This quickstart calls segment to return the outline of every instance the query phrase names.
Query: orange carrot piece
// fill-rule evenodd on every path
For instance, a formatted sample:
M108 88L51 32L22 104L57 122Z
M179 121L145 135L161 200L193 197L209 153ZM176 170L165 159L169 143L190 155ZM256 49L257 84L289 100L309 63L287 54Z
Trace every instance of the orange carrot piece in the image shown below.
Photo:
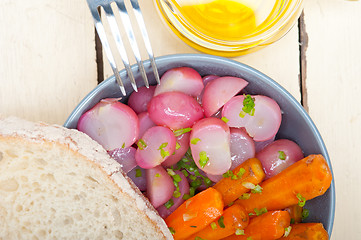
M212 186L222 194L224 203L226 205L230 204L243 194L250 190L243 185L244 182L249 182L255 185L259 184L264 179L265 175L261 162L256 158L251 158L242 163L242 164L233 170L233 174L239 179L233 179L230 177L221 179L218 183ZM236 174L238 174L241 168L245 170L244 174L240 177Z
M213 188L209 188L192 197L186 201L180 206L169 216L165 220L169 228L174 231L173 237L176 240L186 239L193 234L203 229L212 222L223 214L223 210L224 206L221 194Z
M324 229L322 223L302 223L298 224L291 225L291 228L290 234L286 237L280 239L284 240L328 240L329 238L327 231Z
M217 240L229 236L233 234L238 230L242 230L247 226L249 221L249 217L244 208L239 205L232 205L232 206L224 210L223 214L218 220L213 222L201 231L194 234L190 237L186 239L191 240L197 239L195 237L200 237L202 239L213 240Z
M326 161L322 155L311 155L295 163L277 175L267 180L260 184L263 189L261 193L251 194L250 198L237 200L235 203L242 205L249 212L254 212L254 209L260 209L265 207L269 211L282 209L299 203L299 198L306 200L309 200L325 193L330 186L332 179L332 175L329 167Z
M303 207L301 207L297 204L286 208L284 210L288 211L291 217L291 224L300 223L302 221L302 217Z
M279 238L283 236L285 231L285 228L289 226L290 222L290 214L286 211L271 211L251 219L248 226L244 229L244 235L231 235L223 240L245 240L249 239L256 240L274 240Z

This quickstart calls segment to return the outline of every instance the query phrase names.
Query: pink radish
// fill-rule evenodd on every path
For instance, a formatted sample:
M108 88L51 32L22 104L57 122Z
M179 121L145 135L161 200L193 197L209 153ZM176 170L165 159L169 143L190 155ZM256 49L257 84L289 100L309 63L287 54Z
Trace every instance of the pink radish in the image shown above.
M219 76L213 75L209 75L205 76L202 78L204 86L205 87L208 83L217 78L219 78ZM196 99L199 104L202 104L202 100L204 92L204 87L202 91L196 98Z
M139 125L139 138L141 138L148 129L156 125L150 118L148 112L143 112L139 114L138 113Z
M145 169L143 169L138 166L137 166L129 172L128 173L127 175L134 183L140 190L141 191L145 191L147 188L147 183Z
M245 87L248 85L248 82L243 79L235 77L219 77L219 78L212 80L205 88L202 100L204 112L206 117L212 116L215 113L227 102L234 96L238 93Z
M166 218L186 200L182 199L185 194L189 194L189 184L186 177L184 175L181 171L175 170L177 171L173 171L180 176L181 180L178 184L179 184L180 197L176 197L172 196L171 201L172 199L173 204L171 207L167 208L164 204L158 207L157 210L159 214L162 218Z
M137 166L137 164L135 160L135 157L136 149L132 147L128 147L130 148L118 148L109 152L108 152L110 156L118 162L121 166L123 171L126 173L130 172L133 169Z
M159 166L149 169L146 170L147 188L147 196L154 207L155 208L157 208L168 201L172 196L174 191L175 191L175 187L173 183L173 180L162 166Z
M255 156L255 145L253 140L247 133L244 128L231 128L230 131L230 140L231 146L230 144L231 154L232 163L231 170L232 170L238 166L246 160Z
M138 92L133 92L130 96L128 100L128 105L138 114L142 112L146 112L148 104L152 97L153 97L156 86L151 86L148 88L144 87L140 87L138 90Z
M265 172L267 178L269 178L276 175L297 161L304 157L303 153L300 147L294 142L290 140L285 139L281 139L273 142L268 145L262 150L255 155L261 162Z
M174 68L169 70L161 77L160 81L160 85L157 86L155 90L154 96L158 95L165 92L174 92L172 91L182 92L186 94L194 97L199 95L203 89L203 83L202 78L197 71L191 68L187 67L180 67L178 68Z
M176 139L172 131L168 128L160 126L156 126L151 128L146 131L141 139L139 139L137 144L138 146L135 156L136 161L139 166L145 169L149 169L159 165L164 161L175 151L176 143Z
M243 95L241 96L237 96L231 99L224 107L222 111L222 116L228 120L227 124L232 127L244 127L250 136L253 137L254 141L265 141L270 139L274 137L278 131L281 124L282 116L281 110L278 104L272 99L268 97L260 95L252 96L247 95L247 98L253 99L254 104L254 111L252 114L244 112L243 107L247 107L244 103L245 96Z
M198 167L208 174L219 175L224 173L231 168L231 164L230 141L230 130L226 123L220 119L214 118L206 118L197 122L192 128L190 140L190 145L194 161Z
M218 175L206 174L206 175L212 182L216 183L220 181L223 177L223 175Z
M198 120L204 116L203 111L201 107L195 99L183 93L179 92L166 92L168 93L163 93L156 96L150 101L148 108L149 115L152 120L158 125L164 125L174 130L190 127Z
M165 160L162 164L162 166L169 167L177 163L184 155L187 151L189 147L189 145L190 133L188 132L176 137L177 144L176 145L176 149L174 153Z
M254 142L255 146L256 153L260 152L260 151L275 140L275 135L274 137L268 140L259 142Z
M85 133L100 144L107 150L111 150L122 147L125 148L130 147L137 139L139 131L139 125L138 118L134 111L128 106L122 103L117 101L119 100L112 98L102 100L91 109L82 115L79 119L77 129Z

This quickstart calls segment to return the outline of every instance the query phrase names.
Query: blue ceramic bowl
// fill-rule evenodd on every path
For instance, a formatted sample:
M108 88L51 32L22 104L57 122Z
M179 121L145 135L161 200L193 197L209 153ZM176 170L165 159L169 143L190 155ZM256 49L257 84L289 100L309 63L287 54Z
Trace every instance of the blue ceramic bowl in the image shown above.
M286 138L297 142L303 150L305 155L314 154L322 154L326 159L332 171L331 164L327 150L318 130L307 113L297 100L280 85L270 78L256 70L248 66L229 59L209 55L197 54L179 54L166 56L156 58L156 62L160 75L172 68L184 66L192 67L199 72L202 76L212 74L221 76L226 75L240 77L248 81L249 85L245 88L249 94L260 94L268 96L274 99L280 106L283 112L283 116L281 126L276 138ZM70 115L65 124L66 128L76 128L79 117L85 112L91 108L103 98L117 98L122 97L114 76L112 76L100 84L83 99ZM321 222L331 236L334 219L335 205L335 185L333 180L330 189L323 195L307 202L305 208L310 209L310 214L306 222ZM120 75L128 92L127 97L132 92L132 88L126 74L125 70L121 70ZM149 62L145 60L146 71L151 84L156 84ZM136 65L132 66L138 86L144 86L143 81ZM121 101L126 102L128 98L123 98Z

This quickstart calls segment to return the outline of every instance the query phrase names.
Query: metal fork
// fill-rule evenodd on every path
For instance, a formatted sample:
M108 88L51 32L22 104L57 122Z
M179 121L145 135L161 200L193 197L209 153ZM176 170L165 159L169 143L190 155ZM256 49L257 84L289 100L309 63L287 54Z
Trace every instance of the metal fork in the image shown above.
M111 7L111 3L115 2L118 8L122 22L130 43L133 52L140 72L144 81L146 87L149 87L149 84L136 40L135 36L124 0L87 0L88 5L92 14L97 32L110 64L118 84L123 95L126 96L126 92L116 64L108 42L104 27L101 20L98 10L98 7L102 7L105 13L113 36L128 76L134 91L137 91L137 86L132 72L130 67L129 62L119 29ZM130 0L134 13L136 19L141 32L146 49L147 50L155 78L158 84L160 82L157 68L155 62L153 53L141 11L139 5L138 0Z

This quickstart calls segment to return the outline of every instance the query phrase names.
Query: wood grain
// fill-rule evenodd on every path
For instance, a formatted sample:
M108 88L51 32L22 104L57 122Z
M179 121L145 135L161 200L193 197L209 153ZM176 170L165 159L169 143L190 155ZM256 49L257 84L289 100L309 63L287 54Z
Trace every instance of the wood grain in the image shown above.
M0 91L0 115L6 116L13 115L31 120L40 120L52 123L63 124L72 110L77 104L90 90L96 86L96 70L93 22L86 4L84 0L64 0L60 1L44 0L25 1L21 0L1 0L0 5L0 17L2 24L0 31L0 80L1 84Z
M361 176L360 172L361 166L360 148L361 136L361 87L360 83L361 69L361 30L361 1L324 0L306 1L305 11L305 25L308 37L308 47L306 52L307 70L306 86L308 94L309 113L315 122L323 137L329 152L335 177L336 197L336 214L333 231L332 239L360 239L361 233L361 209L358 205L361 201L361 193L360 188Z

